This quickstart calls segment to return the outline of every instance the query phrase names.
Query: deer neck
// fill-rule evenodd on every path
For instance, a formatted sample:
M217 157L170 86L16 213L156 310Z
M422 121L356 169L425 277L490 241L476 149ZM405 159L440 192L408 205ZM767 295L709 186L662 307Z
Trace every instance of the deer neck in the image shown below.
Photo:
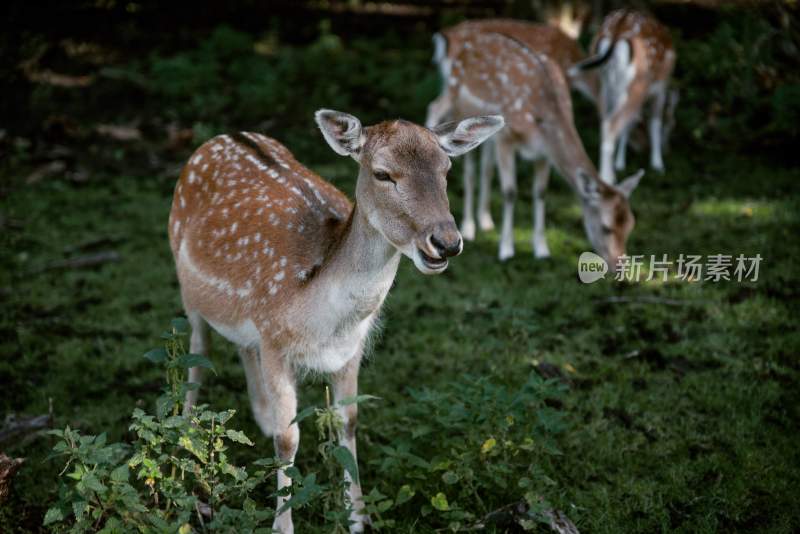
M324 302L343 315L355 318L364 318L378 311L395 277L400 259L400 253L381 233L370 224L367 215L356 204L338 241L332 249L327 261L323 266L315 285L315 298L320 302Z
M549 152L552 163L569 184L578 197L585 201L586 192L580 183L579 170L592 178L599 180L596 168L586 152L578 134L571 122L563 121L560 127L561 134L555 139L548 143L550 148Z

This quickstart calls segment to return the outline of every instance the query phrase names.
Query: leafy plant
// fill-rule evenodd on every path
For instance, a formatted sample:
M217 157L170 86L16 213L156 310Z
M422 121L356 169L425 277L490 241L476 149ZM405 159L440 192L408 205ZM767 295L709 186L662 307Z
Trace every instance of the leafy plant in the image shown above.
M556 483L545 475L544 467L552 457L561 455L553 440L567 427L562 415L556 408L547 405L562 396L565 387L552 380L544 380L533 371L519 388L514 388L485 377L468 377L435 390L426 388L410 390L411 399L393 443L380 446L382 458L373 462L379 473L403 473L406 483L401 486L394 501L374 493L369 495L371 505L383 512L393 509L395 513L416 506L416 512L453 531L469 527L496 509L510 503L493 501L492 495L514 495L527 501L530 507L531 529L539 517L535 511L547 506L542 496L550 492ZM445 445L437 448L437 435L446 435Z
M252 495L281 465L271 458L254 461L250 473L246 467L234 465L229 459L229 448L234 445L253 446L252 442L244 433L229 426L235 410L213 411L203 404L187 414L180 414L185 393L199 386L182 380L187 368L197 366L213 369L212 365L204 356L186 353L182 342L189 330L185 319L174 319L170 330L162 334L166 347L149 351L144 357L164 368L166 385L156 404L155 415L136 408L129 428L137 437L133 443L106 444L106 434L96 436L86 435L68 427L50 432L60 439L53 448L54 456L66 457L58 502L46 512L44 525L71 532L118 531L189 532L194 530L211 531L228 528L250 531L265 527L273 518L274 510L260 508Z

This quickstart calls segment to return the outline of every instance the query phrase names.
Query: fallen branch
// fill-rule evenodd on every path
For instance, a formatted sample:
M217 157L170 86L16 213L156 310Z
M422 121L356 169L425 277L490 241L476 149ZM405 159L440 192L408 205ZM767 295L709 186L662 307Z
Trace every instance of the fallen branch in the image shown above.
M536 517L531 512L528 504L524 499L502 507L489 513L480 521L466 530L474 531L485 530L490 527L501 530L506 530L512 526L523 527L522 521L535 521ZM539 512L547 521L551 529L560 534L580 534L577 528L562 511L551 509L547 509Z
M19 419L13 414L7 416L3 426L0 430L0 444L4 444L10 440L25 436L43 429L49 428L52 422L52 414L47 414L38 416Z

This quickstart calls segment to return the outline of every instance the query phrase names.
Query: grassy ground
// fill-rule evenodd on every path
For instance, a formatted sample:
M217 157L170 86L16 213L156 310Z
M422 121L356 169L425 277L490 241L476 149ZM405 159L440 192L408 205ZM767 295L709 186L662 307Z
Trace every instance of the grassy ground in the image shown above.
M480 234L441 277L423 277L404 259L385 308L382 331L361 373L361 391L382 397L361 407L358 457L365 487L393 497L406 484L415 492L412 499L385 512L400 532L425 532L471 522L528 494L541 497L567 514L583 532L795 532L800 526L795 490L800 485L798 362L799 170L762 155L706 146L700 133L679 131L663 177L650 172L632 197L637 223L628 246L632 254L762 255L758 282L662 282L581 284L577 279L577 256L588 248L574 197L561 180L554 179L548 197L548 237L553 258L534 261L531 248L530 169L522 165L516 239L518 256L503 265L496 260L497 233ZM70 425L89 433L108 432L110 440L130 439L127 422L134 407L153 407L162 378L140 355L160 343L158 334L181 310L165 226L178 169L193 147L164 150L163 128L170 121L194 126L195 143L225 128L259 128L287 143L299 159L352 195L356 165L327 151L310 118L315 106L331 106L361 114L365 121L400 114L419 121L436 87L426 32L407 42L397 37L379 51L366 39L346 45L329 34L310 47L257 56L249 39L224 29L203 45L176 57L151 56L137 65L139 77L123 69L98 81L91 99L39 87L31 98L43 118L54 111L80 122L87 108L96 120L123 122L142 112L145 141L126 145L88 134L67 144L68 171L26 181L44 150L61 159L65 148L47 140L30 158L24 144L5 140L0 181L0 409L4 414L41 415L52 403L56 426ZM51 438L41 437L4 448L6 453L27 458L0 513L0 532L34 532L56 494L60 461L48 460ZM200 391L214 409L236 408L238 425L258 443L233 457L243 463L273 453L250 416L244 378L233 346L215 336L212 358L218 371ZM303 422L299 466L304 472L321 471L316 432L310 419ZM112 249L122 260L90 268L54 268L59 260ZM299 532L324 532L320 507L315 504L295 514ZM301 406L322 402L324 381L308 376L301 390ZM590 154L596 154L592 113L578 113ZM460 220L460 165L456 163L449 191L454 212ZM329 83L308 86L305 81L325 68ZM431 506L439 492L447 499L447 511ZM630 171L645 161L643 155L633 155ZM688 107L685 113L703 116L704 109ZM700 86L691 88L696 102L703 96Z
M520 386L536 364L547 363L561 369L570 386L555 404L563 423L553 437L562 454L542 457L540 491L587 532L718 531L793 531L800 523L792 492L800 481L796 434L798 422L796 300L797 171L743 156L679 152L669 157L666 176L648 175L633 199L638 221L629 249L636 253L761 254L764 259L758 283L660 283L583 285L576 280L576 256L587 248L571 193L558 181L549 196L551 260L535 262L530 251L529 206L523 202L517 225L518 256L504 265L495 260L497 234L482 234L442 277L423 277L405 260L384 311L384 331L362 373L361 389L384 399L362 410L359 440L365 484L391 495L407 480L401 465L384 465L385 446L403 444L425 459L447 458L450 444L473 438L476 451L488 436L475 436L459 426L432 428L416 420L411 388L445 392L444 402L457 404L480 375L511 388ZM52 398L57 423L122 438L132 407L154 402L159 379L139 355L158 343L157 332L181 310L165 230L173 177L98 174L88 187L53 179L26 188L17 183L4 202L4 214L19 225L3 231L8 252L3 271L2 343L3 411L43 414ZM28 457L0 517L5 531L34 526L56 487L57 463L45 460L49 440L40 439L10 452ZM216 407L235 407L241 415L239 424L255 437L257 430L249 415L243 376L232 346L217 338L213 358L220 372L201 392ZM42 266L72 254L74 249L114 248L123 260L94 269L40 271ZM393 517L408 530L423 531L443 524L435 515L414 519L430 496L421 495ZM353 165L332 157L314 166L351 192ZM488 510L514 499L517 474L509 473L504 490L479 496ZM313 470L315 431L306 427L299 465ZM313 378L303 387L303 403L318 402L323 385ZM298 514L301 526L313 521L313 511ZM271 445L261 437L259 454L268 455ZM458 180L453 180L453 204L458 210ZM635 302L644 297L664 298L664 303ZM627 296L632 302L610 302L613 296ZM408 431L417 423L420 436Z

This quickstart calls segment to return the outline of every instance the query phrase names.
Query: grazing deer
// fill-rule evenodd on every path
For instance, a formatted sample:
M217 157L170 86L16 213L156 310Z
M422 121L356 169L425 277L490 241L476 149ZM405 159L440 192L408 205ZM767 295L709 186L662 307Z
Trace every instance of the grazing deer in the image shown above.
M617 10L605 18L592 46L595 55L577 64L570 71L574 76L579 72L601 66L600 112L601 116L601 146L600 150L601 176L606 182L614 184L616 170L624 170L628 135L648 99L652 101L649 122L649 130L651 151L650 164L653 169L663 173L662 142L664 109L668 98L677 104L677 92L668 96L668 84L675 65L676 57L669 30L650 16L630 10ZM616 147L616 161L612 163Z
M438 66L446 88L428 107L426 125L431 126L437 124L451 111L452 105L447 87L453 61L461 52L463 48L472 46L471 38L477 33L493 32L508 36L522 43L532 50L545 55L558 64L566 73L576 64L584 59L585 55L577 41L555 26L508 19L487 19L464 22L435 34L433 38L435 50L434 61ZM478 203L478 227L484 231L493 229L494 225L490 211L490 186L494 164L491 144L487 143L481 148L480 183ZM464 162L464 205L461 232L466 241L474 239L476 230L474 215L474 185L475 163L472 155L466 155ZM573 69L568 79L571 86L593 102L597 101L599 90L599 80L594 70Z
M586 153L575 127L569 90L562 69L545 55L535 53L517 41L496 33L478 33L465 43L460 53L453 61L448 87L455 116L467 116L474 113L500 113L506 118L506 126L494 139L504 202L504 209L499 256L502 261L514 255L513 213L516 196L515 154L518 149L523 156L534 160L535 173L533 191L535 216L533 238L533 246L536 257L550 256L545 236L545 211L544 194L552 165L570 184L581 202L585 230L592 246L613 267L624 253L626 240L634 225L634 218L629 206L629 197L643 175L641 171L615 187L600 180L595 167Z
M340 191L298 162L282 144L261 134L245 133L218 136L201 146L188 161L176 187L169 222L170 245L174 256L184 307L192 328L190 352L208 353L208 325L239 347L255 419L266 436L273 436L276 453L283 462L292 463L298 446L299 430L294 420L297 406L295 373L298 368L330 373L336 401L356 395L358 373L365 342L394 279L401 254L410 258L421 273L438 274L447 268L449 258L462 252L462 240L449 209L445 182L451 159L472 149L503 126L502 116L476 117L427 129L399 119L364 128L355 116L321 109L315 117L326 141L337 154L353 157L360 167L353 206ZM362 531L366 522L360 485L345 472L352 512L351 532ZM340 441L356 458L356 404L339 409L345 427ZM290 509L277 516L273 527L283 533L294 532ZM278 490L291 484L284 471L278 472ZM189 381L200 382L199 367L189 370ZM196 402L196 392L186 398L185 411ZM287 497L276 499L279 510Z

